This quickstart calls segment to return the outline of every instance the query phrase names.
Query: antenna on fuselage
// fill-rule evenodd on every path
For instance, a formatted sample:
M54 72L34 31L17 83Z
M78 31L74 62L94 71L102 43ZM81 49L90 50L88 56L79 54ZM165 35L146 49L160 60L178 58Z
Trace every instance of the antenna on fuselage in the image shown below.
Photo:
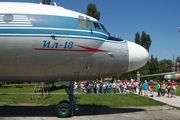
M56 2L54 2L54 6L57 6Z

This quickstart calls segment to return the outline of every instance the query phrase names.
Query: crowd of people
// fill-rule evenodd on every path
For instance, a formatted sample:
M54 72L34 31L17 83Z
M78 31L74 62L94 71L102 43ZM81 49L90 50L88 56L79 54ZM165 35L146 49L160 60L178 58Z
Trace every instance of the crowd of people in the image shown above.
M111 83L108 81L100 82L84 81L81 82L79 87L80 87L82 95L83 94L88 94L92 93L97 94L102 94L119 93L124 93L124 95L127 91L128 90L130 92L136 92L136 88L138 87L138 82L133 80L123 80L125 81L118 80L114 80L113 83ZM78 85L76 81L74 83L74 93L78 93Z
M78 88L80 88L80 92L83 94L93 94L91 93L98 94L108 94L112 93L116 94L117 93L121 93L126 94L128 91L128 93L137 92L140 94L138 95L143 95L142 91L144 91L144 96L148 96L153 97L153 92L152 92L154 87L156 87L158 91L156 92L158 92L157 96L159 97L161 96L165 96L166 91L167 93L167 97L171 98L173 95L175 98L176 93L176 89L178 85L177 84L173 79L172 83L170 79L166 84L165 81L161 82L160 81L156 82L155 82L152 80L151 79L148 83L146 79L143 84L143 82L139 82L135 80L132 79L128 80L114 80L113 83L112 83L108 81L100 82L98 81L94 82L96 81L83 80L78 86L78 84L75 80L74 83L74 92L75 94L79 92Z
M144 95L148 96L148 89L150 92L150 97L153 97L152 89L155 87L157 88L157 93L158 93L157 95L158 97L165 96L165 93L167 93L167 97L170 98L175 97L176 95L176 90L178 85L173 79L171 83L171 80L168 80L167 84L165 81L160 82L160 81L153 83L153 81L151 81L150 80L149 85L145 79L144 85L143 83L144 89Z

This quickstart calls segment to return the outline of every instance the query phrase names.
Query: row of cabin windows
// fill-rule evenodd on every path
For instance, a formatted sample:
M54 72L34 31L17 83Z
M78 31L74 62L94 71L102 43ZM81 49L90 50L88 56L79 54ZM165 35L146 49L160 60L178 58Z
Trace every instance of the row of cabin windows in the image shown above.
M85 24L85 20L83 19L79 19L78 22L78 27L83 28L87 27L88 28L93 28L92 22L90 20L86 20L86 27ZM95 29L101 30L99 29L101 29L98 23L94 22L93 22Z
M101 28L106 32L108 33L108 32L105 27L101 24L99 26L98 22L91 22L89 18L87 16L85 20L84 18L84 17L79 15L78 19L79 17L78 22L78 27L83 28L93 28L93 26L94 24L94 28L98 30L101 30ZM86 20L86 25L85 27L85 22ZM100 27L100 26L101 26L102 27ZM92 24L92 23L93 23L93 24Z

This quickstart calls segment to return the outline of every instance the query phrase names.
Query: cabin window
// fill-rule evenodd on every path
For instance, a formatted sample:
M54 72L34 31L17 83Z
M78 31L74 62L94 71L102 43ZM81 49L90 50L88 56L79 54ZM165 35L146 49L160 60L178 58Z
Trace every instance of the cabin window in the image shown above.
M90 20L90 18L86 17L85 16L86 20Z
M79 19L78 22L78 27L84 28L85 27L84 22L84 20L83 19Z
M92 23L90 20L90 18L86 17L86 27L89 28L93 28Z
M101 30L99 29L101 29L98 23L97 22L93 22L95 29Z
M82 28L86 27L85 26L84 16L79 15L78 18L79 18L78 21L78 27Z
M84 16L79 15L78 18L83 19L84 19Z
M93 28L92 23L90 20L86 20L86 24L87 28Z

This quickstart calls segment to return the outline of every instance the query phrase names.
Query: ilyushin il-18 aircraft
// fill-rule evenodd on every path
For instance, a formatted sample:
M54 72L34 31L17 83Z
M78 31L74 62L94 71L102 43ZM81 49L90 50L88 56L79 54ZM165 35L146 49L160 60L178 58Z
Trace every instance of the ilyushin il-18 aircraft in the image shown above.
M102 23L91 17L56 5L47 5L32 3L10 2L0 2L0 75L0 82L57 82L62 85L68 85L69 87L65 89L69 97L69 101L61 101L56 108L56 113L58 117L67 117L73 115L73 110L78 110L73 92L73 80L84 80L97 78L101 78L128 72L135 70L146 64L149 56L147 51L141 46L132 42L117 38L111 36Z

